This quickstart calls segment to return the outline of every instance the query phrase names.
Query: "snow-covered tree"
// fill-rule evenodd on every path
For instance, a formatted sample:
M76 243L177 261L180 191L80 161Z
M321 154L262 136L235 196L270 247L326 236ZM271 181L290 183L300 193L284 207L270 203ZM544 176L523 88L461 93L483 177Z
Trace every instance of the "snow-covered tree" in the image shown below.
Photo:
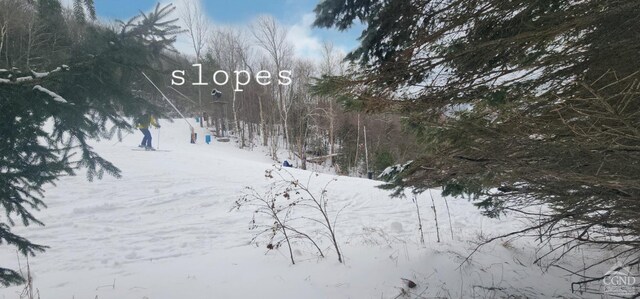
M46 207L43 199L45 185L53 184L61 175L72 175L79 169L87 169L87 179L101 178L105 173L119 177L119 169L96 153L87 141L108 137L132 128L127 117L135 115L142 108L154 110L150 103L133 93L143 71L153 73L163 59L164 54L172 45L179 30L168 17L174 9L173 5L158 6L153 12L141 15L121 24L119 31L93 24L86 24L87 34L81 42L72 43L62 59L66 63L40 70L21 70L11 65L0 65L0 137L0 204L5 212L5 217L0 218L0 243L15 246L21 254L32 255L45 250L46 246L38 244L12 233L11 228L18 220L25 225L42 224L31 212ZM25 280L15 271L0 267L0 285L19 284ZM57 8L55 1L39 1L37 8L52 6ZM40 11L39 16L48 16L46 11Z
M363 111L392 112L403 116L406 125L426 148L392 183L401 188L409 186L421 189L443 186L443 195L472 197L487 216L496 217L506 213L519 213L533 220L531 227L511 235L539 234L541 244L549 245L553 253L562 252L556 263L569 251L588 246L612 250L612 256L592 263L586 262L583 269L571 269L573 274L589 270L596 265L617 259L626 267L640 265L640 162L640 94L638 90L640 63L638 59L640 2L619 0L551 1L518 0L372 1L327 0L318 3L315 25L343 30L360 22L366 25L360 38L360 45L347 56L360 67L348 76L323 80L324 89L343 97L353 106L360 106ZM581 275L575 285L586 285L603 277Z

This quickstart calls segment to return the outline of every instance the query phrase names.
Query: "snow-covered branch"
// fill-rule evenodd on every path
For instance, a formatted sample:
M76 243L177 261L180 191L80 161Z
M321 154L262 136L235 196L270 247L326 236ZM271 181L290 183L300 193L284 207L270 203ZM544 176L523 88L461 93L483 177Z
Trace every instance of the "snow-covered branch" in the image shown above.
M33 90L37 90L47 94L55 101L62 103L68 103L68 101L66 100L61 96L39 85L37 85L33 87Z
M46 72L37 72L30 69L30 75L18 77L16 79L16 73L20 73L15 68L10 71L5 69L0 70L0 74L6 77L4 78L0 78L0 84L19 84L33 81L37 79L42 79L54 73L62 71L67 71L71 68L67 65L64 64L50 71ZM8 73L6 76L4 73Z

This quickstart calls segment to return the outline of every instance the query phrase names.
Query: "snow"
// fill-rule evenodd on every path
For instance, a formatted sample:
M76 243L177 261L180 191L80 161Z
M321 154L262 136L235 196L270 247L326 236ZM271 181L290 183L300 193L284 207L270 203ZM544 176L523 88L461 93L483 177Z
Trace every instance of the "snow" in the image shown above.
M35 85L32 89L37 90L47 94L55 101L61 103L68 103L64 98L54 92L51 91L39 85Z
M64 64L48 72L37 72L33 70L30 71L31 75L32 76L26 76L20 77L16 79L16 82L21 83L31 81L35 79L41 79L46 77L53 73L58 72L64 70L69 70L69 66ZM0 83L8 83L11 81L4 79L0 79ZM5 69L0 69L0 73L7 72L9 71ZM13 67L12 70L17 71L17 68ZM13 76L13 74L9 74L9 78Z
M529 139L534 140L543 140L545 139L544 135L540 134L530 134L529 137Z
M32 74L34 78L43 78L49 75L51 73L49 72L39 72L31 71ZM58 68L55 70L53 71L59 70L59 68Z
M312 176L310 184L314 190L337 178L329 187L329 211L333 215L342 210L336 223L337 234L346 262L339 264L327 241L320 244L328 255L324 260L317 257L310 245L294 244L297 265L291 265L285 248L267 251L265 240L259 239L259 246L250 243L255 231L248 229L253 213L251 208L229 211L248 185L264 192L268 182L263 171L274 168L264 152L240 150L233 143L189 144L189 129L183 120L168 123L165 119L160 130L153 130L153 143L170 152L131 151L142 138L138 131L118 143L113 140L94 144L97 151L122 169L123 179L108 177L89 184L83 175L62 178L55 187L47 188L45 201L49 207L35 214L47 226L15 227L14 231L37 243L49 245L51 249L28 260L41 298L311 298L395 298L403 285L402 277L417 282L412 296L460 298L503 296L503 292L535 298L583 298L570 290L571 275L556 268L547 269L530 264L536 257L533 243L528 241L496 242L481 248L467 263L462 264L479 239L513 230L521 225L517 219L491 219L484 217L466 200L448 198L451 214L449 223L444 200L437 190L433 190L440 225L441 243L436 243L436 230L428 194L419 197L426 244L420 245L415 206L410 199L389 198L389 192L376 188L378 181L323 174ZM0 249L1 266L16 269L19 264L13 247L2 245ZM22 287L0 288L0 298L19 298ZM306 180L310 172L290 168L293 175ZM579 266L583 261L581 256L572 260ZM198 128L199 137L206 133ZM23 257L20 262L24 269L25 261Z
M54 69L49 72L37 72L32 70L31 72L33 77L36 78L43 78L51 74L52 73L59 72L63 70L67 70L70 68L66 65L63 65Z
M409 161L403 164L398 164L390 166L384 169L378 176L378 178L383 178L390 175L399 173L405 170L413 161Z
M16 80L16 82L24 82L33 80L33 77L29 76L24 76L26 77L18 77Z

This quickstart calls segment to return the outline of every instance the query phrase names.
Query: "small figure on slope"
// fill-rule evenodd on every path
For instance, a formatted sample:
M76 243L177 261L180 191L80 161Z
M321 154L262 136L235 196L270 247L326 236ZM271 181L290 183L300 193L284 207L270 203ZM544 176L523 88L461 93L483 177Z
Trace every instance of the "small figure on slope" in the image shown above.
M144 136L139 147L148 150L156 150L152 146L152 136L149 130L149 126L152 125L157 128L161 128L154 116L150 114L144 113L138 120L137 124L137 128L142 132Z

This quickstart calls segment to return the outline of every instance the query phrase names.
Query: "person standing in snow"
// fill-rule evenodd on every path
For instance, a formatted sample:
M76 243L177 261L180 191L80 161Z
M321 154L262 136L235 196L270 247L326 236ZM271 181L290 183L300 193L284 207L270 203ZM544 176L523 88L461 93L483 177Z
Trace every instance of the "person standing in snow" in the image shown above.
M161 128L154 116L150 114L144 113L139 119L137 124L137 128L142 132L144 136L139 147L148 150L156 150L152 146L152 136L149 130L149 126L152 125L157 128Z

